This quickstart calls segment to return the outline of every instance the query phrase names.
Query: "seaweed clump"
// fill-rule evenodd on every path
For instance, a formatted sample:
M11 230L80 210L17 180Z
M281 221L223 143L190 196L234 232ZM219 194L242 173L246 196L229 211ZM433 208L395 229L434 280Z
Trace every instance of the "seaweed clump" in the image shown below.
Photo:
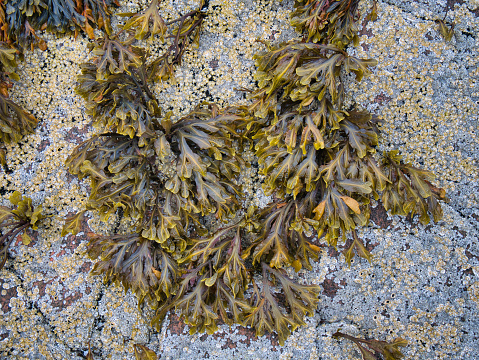
M34 230L38 229L39 222L47 217L42 214L42 206L34 207L32 204L32 198L24 197L16 190L9 198L10 203L15 206L12 208L0 206L0 227L2 234L0 237L0 271L4 266L8 256L8 250L12 242L17 239L17 236L21 234L22 244L27 245L32 241L26 231L30 228Z
M19 80L19 76L16 73L17 61L19 57L19 53L9 35L9 28L6 20L5 5L3 1L0 1L0 164L4 166L6 163L6 149L5 145L14 142L18 142L26 135L32 133L38 122L36 118L10 99L8 92L13 86L14 82Z
M377 359L379 355L382 355L384 359L389 360L398 360L403 358L404 356L399 348L407 346L407 341L401 338L397 338L391 343L384 341L379 341L374 339L370 339L366 340L354 337L340 332L340 329L332 336L336 339L344 338L353 341L359 349L364 360L372 359Z
M234 149L233 138L238 137L232 125L240 119L237 109L220 109L212 104L204 104L173 124L169 114L163 114L148 85L154 80L171 76L175 65L179 63L186 46L195 42L203 16L202 4L198 9L170 22L172 44L162 56L152 59L143 48L133 44L148 36L165 36L164 22L157 12L157 2L153 0L152 5L134 19L140 19L145 15L147 20L126 23L120 33L100 38L92 47L93 60L83 65L77 92L87 100L86 108L99 129L97 135L79 145L66 161L69 171L81 178L89 176L92 190L86 209L68 219L63 233L77 233L85 210L98 210L103 221L120 209L123 215L136 219L136 233L129 235L95 236L90 240L89 253L92 258L102 257L92 272L108 274L106 278L121 282L136 293L141 303L145 297L164 307L175 291L181 274L175 259L188 247L188 233L206 234L199 217L214 214L220 221L230 217L240 208L237 198L241 187L235 181L243 162ZM143 31L145 22L150 30Z
M19 78L15 71L18 59L23 61L25 49L29 48L33 51L35 47L45 51L47 47L46 41L36 33L40 30L46 30L57 34L72 33L76 36L79 31L84 31L91 39L95 39L94 28L104 29L107 33L111 33L110 18L111 14L110 7L118 5L117 0L53 0L46 1L38 0L0 0L0 164L6 165L6 150L5 145L14 142L19 142L25 135L33 133L38 121L35 117L13 101L8 96L8 91Z
M416 168L402 161L397 150L380 154L376 152L379 132L377 119L368 112L353 109L348 111L343 108L344 87L341 77L352 73L358 81L364 76L369 74L376 61L369 59L358 59L333 46L313 43L293 42L274 46L256 56L258 71L255 76L261 88L251 95L254 101L250 108L255 115L248 125L252 138L256 140L255 147L261 172L265 177L263 188L266 194L275 196L279 202L296 203L294 207L281 206L282 219L289 219L283 226L296 232L310 233L313 228L329 245L336 246L340 235L345 241L347 233L352 233L355 239L346 253L348 263L354 255L353 248L362 257L370 259L370 255L356 235L355 228L368 225L372 200L380 201L386 210L395 215L419 214L419 219L424 225L430 221L430 214L437 221L443 214L438 200L445 200L445 191L432 185L434 177L430 172ZM287 252L279 266L290 265L295 257L292 252ZM277 209L278 205L273 203L270 210Z
M36 31L43 30L58 34L72 33L76 36L80 31L84 31L91 39L95 39L94 29L101 29L111 34L111 28L110 21L111 13L110 8L114 6L119 6L117 0L50 0L46 1L40 0L8 0L6 3L6 20L8 24L8 34L10 38L15 39L18 45L22 48L30 46L32 51L35 46L45 51L46 47L45 40L38 36Z
M359 20L360 15L358 10L359 0L339 0L335 1L325 0L295 0L294 6L294 10L291 15L291 24L298 32L304 34L305 41L317 43L330 44L342 49L352 42L356 47L359 41L357 20Z
M67 219L63 233L77 233L85 210L98 210L103 221L117 211L136 220L133 234L91 235L87 253L96 261L92 274L102 274L136 293L140 305L146 298L158 312L152 322L158 325L168 310L175 308L190 327L190 332L215 332L219 323L251 325L259 336L276 330L281 346L292 331L305 323L305 316L314 314L318 301L320 286L302 284L287 273L287 267L312 269L311 262L319 258L321 249L316 239L336 247L340 238L345 241L350 234L354 240L344 252L348 264L356 254L370 261L372 257L357 234L355 229L368 225L373 200L380 202L392 215L418 215L423 224L443 216L439 201L446 199L445 192L432 184L434 175L403 162L397 150L378 154L378 119L366 111L344 108L344 77L352 73L358 81L370 74L377 61L349 56L343 49L357 39L357 0L341 0L334 2L319 0L296 1L291 22L304 36L303 40L271 45L256 55L258 89L252 93L250 106L221 108L211 104L202 104L174 123L168 114L163 114L149 87L149 83L170 77L186 46L197 42L205 6L167 23L160 17L157 0L153 0L148 8L126 22L121 33L99 39L93 46L93 60L83 65L77 90L85 99L88 112L99 129L97 135L79 145L66 161L71 173L91 180L91 193L86 209ZM241 208L238 176L246 163L235 149L248 144L256 150L260 172L266 177L262 189L274 200L263 209ZM152 58L137 42L152 36L170 39L171 45L163 56ZM214 215L220 221L230 222L213 233L204 227L205 216Z

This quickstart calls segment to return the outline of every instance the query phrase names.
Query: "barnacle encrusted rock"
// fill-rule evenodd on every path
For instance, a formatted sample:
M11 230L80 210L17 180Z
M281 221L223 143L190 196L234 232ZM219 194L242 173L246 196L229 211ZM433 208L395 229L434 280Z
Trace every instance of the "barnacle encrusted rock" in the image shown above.
M118 287L102 285L100 278L87 275L93 264L84 256L87 232L105 233L116 227L125 230L128 224L117 223L114 215L104 224L95 217L83 223L81 232L76 236L60 237L61 220L52 216L38 232L29 233L33 240L30 245L12 244L11 257L0 274L0 358L84 359L90 342L94 358L133 359L133 343L140 343L157 352L161 359L317 359L348 359L359 355L352 345L332 339L331 335L339 328L356 336L391 340L396 337L406 338L410 344L404 351L407 359L478 358L477 335L479 304L479 256L478 149L477 128L479 123L478 98L479 19L473 11L477 2L409 1L378 1L378 19L375 23L364 19L373 1L361 1L360 46L354 49L358 56L378 59L378 66L371 76L358 85L351 81L348 101L382 116L380 147L385 150L399 148L412 163L435 172L439 184L447 190L452 203L444 206L444 219L437 224L425 226L376 211L371 217L377 227L360 233L374 257L372 265L358 258L348 269L342 254L328 247L312 272L298 272L305 282L322 285L318 311L280 347L275 334L258 338L247 328L222 326L216 335L188 335L188 328L171 313L157 333L147 325L151 314L138 311L135 297ZM91 121L84 113L83 100L73 92L80 65L88 56L86 39L45 35L48 45L47 51L26 52L26 62L20 65L21 82L14 87L11 97L40 120L38 128L17 145L8 145L7 171L0 172L4 206L12 190L21 190L44 208L45 213L65 216L82 208L89 192L87 185L68 175L63 162L79 142L92 136ZM165 108L179 118L204 99L223 105L245 101L235 88L254 87L252 55L262 47L255 38L275 40L295 37L288 20L293 1L210 1L199 48L187 51L173 81L160 82L154 90ZM455 34L451 42L445 43L437 31L436 19L442 19L447 9L447 21L456 21ZM197 4L171 0L162 2L162 12L173 17ZM259 178L254 173L246 183L249 194L261 194ZM136 12L146 1L123 2L119 12ZM162 51L153 42L150 51ZM113 19L113 26L124 19Z

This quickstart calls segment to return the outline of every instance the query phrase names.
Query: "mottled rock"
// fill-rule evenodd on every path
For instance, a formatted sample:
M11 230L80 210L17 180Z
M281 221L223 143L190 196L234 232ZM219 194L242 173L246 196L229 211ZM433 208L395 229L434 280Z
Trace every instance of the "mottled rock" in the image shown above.
M334 340L331 336L339 328L352 335L387 340L402 337L410 342L404 350L407 359L479 359L479 226L478 179L479 71L477 65L479 54L479 20L476 0L388 0L378 2L378 21L369 23L363 19L373 2L361 1L361 46L348 50L360 56L376 58L380 62L373 75L359 84L349 83L347 105L366 108L382 117L380 150L400 149L408 161L435 172L440 185L447 189L451 202L444 207L444 220L424 227L415 219L402 219L389 215L379 206L373 208L371 228L360 233L374 256L372 264L355 258L350 269L345 262L341 245L337 250L320 244L324 251L312 272L302 270L296 275L303 281L323 286L316 315L307 319L307 325L295 331L282 348L275 333L258 338L250 328L222 325L215 335L190 334L176 314L169 314L158 332L148 325L153 313L145 306L139 311L133 295L112 284L103 284L101 278L88 275L93 263L84 255L87 231L108 232L118 224L116 216L103 223L93 214L77 236L60 237L61 221L54 217L48 219L45 226L30 234L33 240L27 248L18 241L12 248L6 266L0 273L0 359L84 359L90 343L94 359L133 359L133 343L140 343L157 352L161 359L341 359L361 358L351 342ZM88 184L68 175L63 163L77 143L91 136L91 120L84 114L83 101L73 91L80 64L87 58L86 39L56 38L47 34L49 50L29 52L20 68L21 82L14 87L12 97L40 119L39 128L19 144L8 146L8 172L0 172L3 201L16 189L24 190L50 214L65 216L80 209L88 197ZM188 51L172 82L159 83L154 89L166 111L172 110L177 118L204 99L221 104L246 101L236 88L253 87L254 53L263 46L255 39L285 40L296 36L287 21L293 1L210 0L210 10L198 48ZM246 191L258 206L267 202L260 188L261 178L252 168L245 177ZM448 22L455 22L455 37L446 44L437 31L435 20L445 16ZM196 6L194 2L169 0L162 3L162 11L173 13ZM136 11L145 1L123 3L120 12ZM152 43L151 50L161 52L161 44ZM127 224L120 224L119 229L126 230Z

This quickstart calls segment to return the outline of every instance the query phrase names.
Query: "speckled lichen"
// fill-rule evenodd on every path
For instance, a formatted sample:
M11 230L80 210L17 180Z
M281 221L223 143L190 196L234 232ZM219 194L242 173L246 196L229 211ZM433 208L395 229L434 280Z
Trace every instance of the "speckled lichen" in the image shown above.
M381 147L400 148L415 163L436 172L440 185L448 189L452 202L446 207L444 221L430 228L393 217L386 219L389 224L359 234L373 247L374 264L356 263L349 269L338 254L325 252L310 274L300 272L299 276L324 288L317 315L288 339L284 348L280 348L273 337L255 338L240 328L223 326L218 335L205 340L201 335L188 335L187 329L176 325L174 316L170 315L159 333L151 332L132 295L125 296L121 288L102 286L100 279L87 276L91 263L83 256L86 240L84 235L60 237L61 222L55 218L36 234L30 247L15 246L11 253L15 260L1 272L0 358L81 359L91 342L94 358L133 359L133 342L141 342L161 355L161 359L235 359L313 359L322 358L342 360L358 357L354 345L332 339L330 335L340 327L354 336L368 336L390 340L401 335L411 343L405 352L407 359L471 359L479 357L477 342L479 303L479 250L477 245L479 213L477 167L479 156L477 138L479 89L477 79L478 37L479 19L467 9L477 5L471 0L448 11L448 19L456 20L456 37L446 45L436 30L435 19L444 17L446 2L412 2L413 10L405 11L410 1L378 1L379 17L377 22L367 24L357 54L377 58L379 63L376 73L357 87L351 86L356 102L383 116ZM4 205L10 191L24 188L37 204L43 202L47 213L64 215L82 208L89 194L86 185L67 175L63 162L76 144L91 136L90 119L83 115L82 100L72 92L80 64L87 57L86 40L80 36L76 39L47 37L49 51L27 53L26 62L20 66L22 80L10 95L41 120L35 134L27 136L20 144L9 148L8 166L13 172L0 174ZM184 106L177 116L190 110L208 91L226 102L241 100L242 95L232 87L251 86L252 56L261 45L254 41L257 36L291 38L292 31L286 21L292 2L210 1L222 7L218 14L223 25L228 24L226 36L212 29L205 33L199 49L188 52L176 76L176 84L169 82L160 85L156 92L166 107ZM95 232L106 231L116 224L101 223L95 218L89 222ZM120 11L137 11L139 3L131 0ZM248 23L232 29L235 18L248 18ZM252 50L242 53L229 45L233 42ZM251 180L250 194L261 193L256 182ZM174 10L174 3L165 1L165 13ZM364 0L361 4L363 13L372 3ZM181 88L195 88L182 96ZM214 17L205 24L216 24Z
M383 135L382 148L387 149L400 148L409 160L434 172L441 183L449 190L454 190L454 183L467 178L471 181L477 181L479 172L472 151L478 144L477 131L477 92L479 77L475 55L479 45L478 41L461 34L461 29L475 32L479 30L477 18L463 7L447 14L453 18L462 19L457 24L455 41L447 43L439 36L436 23L432 20L419 22L408 18L406 13L393 6L380 4L381 15L377 21L367 23L366 30L372 32L374 36L362 35L361 40L361 47L355 48L359 56L370 56L377 59L379 63L375 72L370 78L359 84L352 83L350 97L360 104L369 104L371 110L381 109L381 115L385 121L380 125ZM389 19L394 16L397 21L397 27L388 27ZM467 120L476 118L476 124ZM413 43L407 39L416 39Z

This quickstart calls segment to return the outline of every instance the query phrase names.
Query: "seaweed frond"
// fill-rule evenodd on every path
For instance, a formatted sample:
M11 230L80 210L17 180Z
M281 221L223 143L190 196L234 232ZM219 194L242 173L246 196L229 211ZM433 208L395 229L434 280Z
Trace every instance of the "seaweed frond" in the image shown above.
M8 250L12 242L17 239L17 236L21 235L22 243L27 246L31 241L31 237L26 233L27 229L37 230L40 222L47 217L42 214L42 206L34 207L32 204L32 199L27 197L23 197L17 190L10 196L9 200L13 207L11 208L3 206L0 206L0 229L2 233L0 240L0 270L3 268L6 262L8 254Z
M375 339L366 340L351 336L343 333L338 330L333 336L335 339L344 338L352 341L356 344L360 351L362 356L362 360L373 360L378 358L379 354L383 356L385 360L399 360L404 358L404 354L401 352L400 347L405 347L408 343L405 339L397 338L391 342L375 340Z
M14 142L19 142L24 136L33 132L38 122L34 116L26 111L19 105L9 98L8 92L13 86L14 82L20 80L16 72L18 52L12 45L5 42L0 42L0 165L6 165L6 150L5 145Z
M111 33L110 19L111 13L109 9L114 6L118 6L117 0L11 0L6 3L6 21L8 24L8 34L10 38L15 40L19 47L24 48L29 45L32 49L36 46L42 49L46 48L46 42L37 35L35 31L44 30L58 34L72 33L77 34L79 30L85 31L90 38L94 39L94 28L104 29L107 33Z
M118 211L135 222L130 234L91 236L87 251L92 259L98 259L92 272L134 291L141 304L146 298L157 313L152 323L158 325L169 310L175 309L190 327L190 332L216 332L219 323L248 325L255 328L257 335L277 331L281 346L296 327L305 325L304 317L313 315L317 306L320 286L302 284L288 275L287 268L310 270L322 252L315 239L336 247L340 239L354 238L343 254L349 265L355 254L371 262L372 257L357 234L357 229L368 225L373 200L378 201L393 215L419 215L420 222L438 221L442 215L440 201L447 200L445 191L433 185L434 176L403 161L397 151L378 154L379 120L369 112L344 107L344 77L354 75L358 81L372 73L377 61L348 55L344 47L357 41L358 0L297 0L291 22L304 36L303 40L272 45L265 43L267 49L255 55L258 89L250 94L250 106L220 108L214 104L202 103L177 121L162 111L150 87L156 81L170 79L187 46L197 43L205 11L203 2L197 9L166 23L160 16L158 0L152 0L149 6L129 19L117 34L104 34L91 45L93 58L83 65L77 92L85 99L87 110L98 130L96 135L77 146L66 162L70 173L90 180L91 192L86 208L66 220L62 234L77 233L86 210L99 211L102 221ZM263 190L273 201L262 209L243 209L239 176L246 163L237 149L248 143L255 150L260 172L264 177ZM139 45L146 38L170 41L166 52L156 59ZM213 216L221 222L235 221L212 232L205 225ZM387 355L385 344L369 342L370 348Z
M294 10L291 15L291 24L299 33L303 33L307 42L311 41L317 43L331 44L340 48L344 48L352 42L356 47L359 41L357 34L358 30L357 21L359 18L359 14L358 10L359 0L337 0L333 1L327 0L295 0L294 6Z

